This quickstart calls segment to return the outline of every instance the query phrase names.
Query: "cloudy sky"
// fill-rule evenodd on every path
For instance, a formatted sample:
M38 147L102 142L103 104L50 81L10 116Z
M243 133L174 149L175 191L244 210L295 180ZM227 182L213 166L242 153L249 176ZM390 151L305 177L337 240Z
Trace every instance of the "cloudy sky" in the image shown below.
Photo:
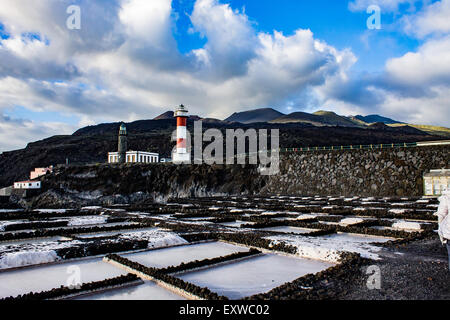
M152 118L183 102L195 114L223 119L234 112L263 107L273 107L283 112L329 110L345 115L365 115L377 113L406 122L450 126L450 0L314 0L38 0L1 0L0 19L0 152L24 147L27 143L56 134L70 134L79 127L104 122L129 121ZM367 7L375 4L381 8L381 30L370 30L367 26ZM81 29L67 29L67 7L77 4L81 10Z

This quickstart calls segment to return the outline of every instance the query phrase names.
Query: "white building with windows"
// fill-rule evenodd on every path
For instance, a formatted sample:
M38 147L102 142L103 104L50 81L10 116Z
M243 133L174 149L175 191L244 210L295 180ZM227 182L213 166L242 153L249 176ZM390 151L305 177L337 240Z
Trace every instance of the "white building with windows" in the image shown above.
M126 154L126 163L158 163L159 161L159 155L158 153L154 153L139 151L128 151ZM119 153L117 152L112 152L108 153L108 163L119 163Z
M432 170L428 173L424 174L423 178L424 182L424 192L425 196L438 196L442 195L445 190L450 190L450 169L439 169L437 170Z
M15 182L14 185L14 189L40 189L41 187L41 181L22 181L20 182Z

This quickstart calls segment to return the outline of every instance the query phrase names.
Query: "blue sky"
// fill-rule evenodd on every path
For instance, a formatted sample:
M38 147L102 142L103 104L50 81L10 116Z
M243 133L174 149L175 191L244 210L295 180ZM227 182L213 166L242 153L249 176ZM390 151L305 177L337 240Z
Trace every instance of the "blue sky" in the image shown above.
M0 21L0 39L8 39L9 37L9 35L5 30L3 25Z
M340 0L336 1L324 0L305 1L291 0L260 0L256 1L240 0L225 1L235 10L244 11L256 29L261 32L270 33L274 30L282 32L286 35L291 35L299 28L311 30L317 38L323 40L339 49L351 48L359 59L354 68L354 72L374 72L381 71L387 59L400 56L417 48L420 42L415 39L407 37L393 26L403 15L408 12L407 6L402 5L398 12L382 12L382 30L367 30L366 22L370 15L365 12L353 12L349 10L348 2ZM202 47L206 41L197 33L190 33L189 30L192 26L189 16L193 9L195 0L177 0L172 3L178 18L174 32L180 51L185 52ZM368 37L367 43L362 39ZM420 7L420 3L416 4Z
M39 4L25 0L3 0L0 15L0 134L6 142L0 143L0 151L24 146L28 142L54 134L70 133L83 126L112 121L129 121L152 118L181 103L187 105L193 114L223 119L234 112L263 107L272 107L283 112L329 110L345 115L381 114L404 122L450 126L450 18L450 0L150 0L41 0ZM381 30L368 30L366 8L372 4L380 5L381 13ZM66 25L68 5L79 4L81 13L81 30L69 30ZM20 126L24 137L11 139L6 138L11 129Z

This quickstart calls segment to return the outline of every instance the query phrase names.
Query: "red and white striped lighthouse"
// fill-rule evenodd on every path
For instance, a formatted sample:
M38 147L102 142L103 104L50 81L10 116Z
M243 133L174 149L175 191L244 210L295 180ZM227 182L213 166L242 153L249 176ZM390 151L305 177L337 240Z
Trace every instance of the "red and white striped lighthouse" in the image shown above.
M175 111L174 116L177 120L177 143L176 150L173 155L173 163L190 163L191 158L189 154L187 148L187 128L188 110L181 104Z

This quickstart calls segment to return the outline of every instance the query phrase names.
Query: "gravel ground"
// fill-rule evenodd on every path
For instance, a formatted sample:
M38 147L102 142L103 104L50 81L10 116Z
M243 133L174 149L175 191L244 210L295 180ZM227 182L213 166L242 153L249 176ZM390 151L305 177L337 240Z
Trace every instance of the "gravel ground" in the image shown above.
M373 262L373 265L379 267L381 283L380 289L369 290L367 285L368 279L374 273L366 274L366 269L361 272L352 283L349 289L342 293L338 298L344 300L450 300L450 273L448 267L447 251L437 238L421 240L409 244L394 248L384 249L381 254L382 260Z

